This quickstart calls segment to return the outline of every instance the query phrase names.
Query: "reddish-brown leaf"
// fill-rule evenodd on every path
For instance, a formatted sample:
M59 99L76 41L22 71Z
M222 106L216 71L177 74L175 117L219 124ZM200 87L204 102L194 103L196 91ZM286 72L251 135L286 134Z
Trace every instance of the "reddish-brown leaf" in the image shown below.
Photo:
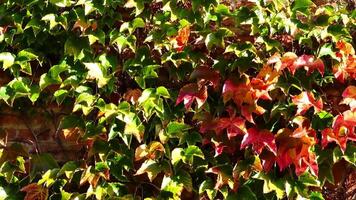
M274 164L276 161L276 155L270 151L263 151L259 156L261 160L261 161L264 171L269 172L272 168Z
M241 83L236 83L233 79L229 79L225 81L225 82L222 93L223 97L223 99L225 103L231 99L234 101L237 106L241 106L243 104L241 103L253 104L255 100L252 95L251 89L252 89L247 78L245 81Z
M47 188L42 186L43 185L39 185L36 183L32 183L26 186L21 189L22 192L26 192L25 198L23 199L28 200L47 200L48 196L48 190Z
M194 101L194 99L197 103L199 109L206 101L208 95L206 86L203 86L199 87L199 85L195 83L190 83L192 84L188 84L181 88L176 102L176 105L180 104L182 101L184 104L186 109L188 110L191 106Z
M240 149L243 149L247 147L245 146L252 145L252 149L258 154L261 154L262 150L266 148L270 151L276 155L277 155L277 149L274 136L270 131L266 130L260 130L256 128L249 128L243 138Z
M205 84L205 83L209 83L211 85L215 88L219 85L220 79L220 75L218 71L214 70L209 67L205 66L200 66L193 71L190 77L192 79L197 79Z

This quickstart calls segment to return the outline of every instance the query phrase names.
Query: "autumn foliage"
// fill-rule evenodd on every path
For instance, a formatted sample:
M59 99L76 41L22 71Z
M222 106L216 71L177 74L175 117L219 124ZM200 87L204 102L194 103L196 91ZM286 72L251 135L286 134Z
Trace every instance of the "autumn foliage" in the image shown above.
M283 1L171 0L97 0L73 1L65 0L33 1L4 0L0 7L0 64L5 75L10 78L0 88L0 108L17 110L28 114L33 109L41 109L50 112L56 128L52 135L60 145L71 140L82 147L76 160L55 160L56 156L40 151L36 137L26 138L27 146L21 141L7 141L8 132L0 126L0 199L19 199L34 200L59 199L331 199L331 193L345 184L348 176L356 173L356 105L355 4L351 1L317 1L305 0ZM356 189L343 187L349 191L338 199L355 199ZM48 106L54 104L63 109L57 115L48 110Z

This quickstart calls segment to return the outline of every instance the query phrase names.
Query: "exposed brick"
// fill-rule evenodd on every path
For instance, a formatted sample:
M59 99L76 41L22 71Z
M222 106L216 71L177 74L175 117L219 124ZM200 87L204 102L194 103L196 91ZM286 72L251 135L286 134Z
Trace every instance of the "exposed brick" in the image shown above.
M17 116L13 114L8 114L10 115L0 115L0 124L1 128L5 128L3 129L10 128L23 129L27 128L23 121Z
M28 148L30 153L36 153L36 144L41 153L51 153L57 161L62 162L70 160L75 160L82 156L81 150L83 149L84 144L78 143L78 137L83 134L83 131L78 129L68 129L59 131L58 134L59 138L56 138L56 128L51 118L52 117L47 111L52 112L56 116L60 116L55 113L64 112L63 107L51 103L44 112L43 109L30 108L26 116L24 116L20 113L12 110L12 108L4 104L0 104L0 129L4 130L7 135L8 146L9 145L14 142L23 144L24 146ZM33 134L36 134L37 144L34 139Z

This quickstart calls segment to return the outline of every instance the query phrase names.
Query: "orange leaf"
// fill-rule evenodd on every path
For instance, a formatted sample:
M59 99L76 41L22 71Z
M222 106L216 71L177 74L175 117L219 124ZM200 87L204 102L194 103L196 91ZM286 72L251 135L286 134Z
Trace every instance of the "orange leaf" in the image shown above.
M246 133L245 122L245 121L243 118L239 117L233 117L229 118L219 118L217 121L216 127L215 129L218 135L225 129L227 130L227 133L229 138L234 137L238 135L242 135Z
M183 50L188 41L190 34L190 26L185 26L185 27L179 30L178 33L178 34L175 39L177 44L176 48L179 52Z
M313 94L313 93L305 91L298 95L292 97L292 102L297 105L298 108L297 113L298 115L301 114L303 115L309 108L314 107L315 111L313 112L318 112L323 109L323 103L321 99L317 100L315 98Z

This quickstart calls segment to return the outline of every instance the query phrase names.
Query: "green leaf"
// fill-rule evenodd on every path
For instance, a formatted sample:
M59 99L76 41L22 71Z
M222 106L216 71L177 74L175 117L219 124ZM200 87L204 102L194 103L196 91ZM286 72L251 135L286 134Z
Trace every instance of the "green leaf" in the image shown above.
M59 169L51 169L53 170L49 170L43 174L41 179L38 182L38 184L43 184L47 187L51 187L55 182L57 179L56 180L57 174L59 171Z
M49 70L48 73L45 73L41 75L39 85L41 90L42 90L51 85L60 84L62 83L62 79L60 76L61 73L68 70L69 66L64 63L60 63L62 64L52 66Z
M170 122L167 126L166 130L166 134L172 137L178 136L179 134L188 130L191 128L190 126L183 123L177 122Z
M53 95L56 100L57 104L62 104L62 103L66 97L67 97L69 92L67 91L69 90L61 89L56 91L55 91Z
M88 70L87 79L93 79L97 80L98 84L98 87L101 88L105 86L108 83L109 79L107 76L106 71L106 69L99 63L83 63L84 65Z
M31 165L31 170L30 175L31 179L33 179L37 173L41 173L48 170L56 168L60 168L59 167L56 160L54 159L52 155L47 153L42 153L44 154L37 154L31 155L30 163Z
M93 32L89 34L88 33L89 44L91 45L98 41L100 44L105 45L105 32L102 30L96 30L98 31Z
M161 86L156 89L156 94L161 96L165 98L170 98L170 96L169 92L165 87Z
M68 178L72 178L73 175L76 170L78 169L79 165L78 166L77 162L73 161L69 161L65 163L58 172L57 175L58 178L64 174Z
M310 196L309 197L310 200L324 200L324 199L323 195L319 192L311 192Z
M111 39L111 43L116 45L118 48L119 52L122 52L123 49L127 47L128 47L133 51L135 52L136 48L135 44L136 42L136 37L134 35L130 35L129 37L122 35L117 35L117 36Z
M293 11L296 10L304 9L310 7L311 3L312 4L314 3L310 0L297 0L294 2L293 9L292 7Z
M333 115L325 111L322 111L313 116L312 123L312 128L316 129L317 130L322 130L328 127L331 127L333 120Z
M193 161L193 158L194 156L199 157L203 159L205 159L204 155L200 148L196 146L192 145L191 145L187 147L184 151L185 160L189 162L190 163L194 162Z
M51 31L51 29L52 29L59 24L56 20L56 15L52 13L50 14L46 14L48 15L43 16L41 20L46 21L48 21L50 26L49 26Z
M16 60L23 61L31 61L37 59L38 59L38 57L34 52L32 49L23 49L25 50L21 50L17 55Z
M299 176L298 180L302 183L307 186L311 186L318 187L320 186L320 182L315 178L317 177L312 176L310 173L306 172L304 173L300 176Z
M355 166L356 166L356 145L355 145L352 143L348 143L343 158L347 161Z
M61 121L60 126L62 129L75 128L73 127L85 128L85 124L83 119L79 116L73 114L65 116Z
M59 7L68 7L72 5L72 1L70 0L50 0L50 3L54 4Z
M12 54L8 52L3 52L1 53L0 54L0 62L4 63L3 64L2 66L4 70L7 69L13 65L15 60L15 56Z
M319 58L325 56L330 56L334 59L338 59L337 58L335 54L332 50L332 44L326 43L328 44L325 44L320 48L318 56Z
M215 199L216 193L217 195L217 189L216 191L215 186L212 180L210 180L212 179L208 177L200 184L199 189L199 194L203 194L205 191L208 196L210 200Z
M235 193L229 193L229 194L226 199L227 200L257 200L257 198L255 194L247 185L243 185L242 187L239 187L238 191Z

